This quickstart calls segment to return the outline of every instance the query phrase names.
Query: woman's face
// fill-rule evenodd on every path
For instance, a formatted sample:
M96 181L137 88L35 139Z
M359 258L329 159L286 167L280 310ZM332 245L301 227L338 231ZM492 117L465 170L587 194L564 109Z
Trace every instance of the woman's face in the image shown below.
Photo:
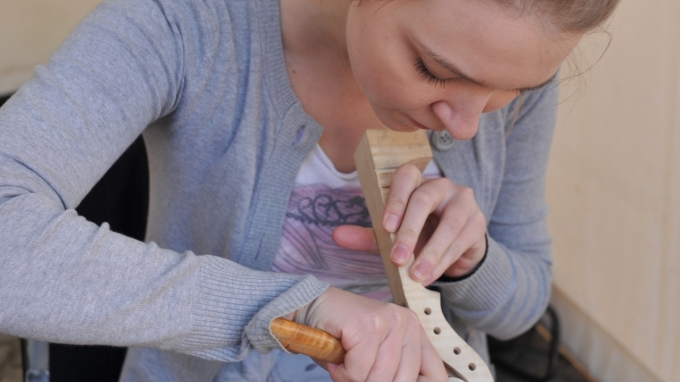
M399 0L385 1L365 0L350 9L347 21L347 47L353 73L380 120L389 128L398 131L412 131L416 128L439 130L447 129L455 139L470 139L476 132L480 113L493 111L507 104L523 91L543 85L555 75L558 68L579 40L580 34L548 35L541 24L531 16L519 17L491 1L469 0Z

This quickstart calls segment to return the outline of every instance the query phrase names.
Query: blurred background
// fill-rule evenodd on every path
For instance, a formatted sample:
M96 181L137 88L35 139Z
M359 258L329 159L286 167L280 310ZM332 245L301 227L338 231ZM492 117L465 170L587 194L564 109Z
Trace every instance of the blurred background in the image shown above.
M563 353L573 356L574 362L583 366L588 379L606 382L680 381L680 22L680 3L676 0L624 0L605 29L586 37L563 70L558 122L548 173L547 196L550 207L549 224L554 240L554 285L552 305L560 318ZM0 0L0 97L9 95L31 76L34 65L45 62L75 24L97 4L99 0ZM9 381L20 360L12 338L0 334L0 382Z

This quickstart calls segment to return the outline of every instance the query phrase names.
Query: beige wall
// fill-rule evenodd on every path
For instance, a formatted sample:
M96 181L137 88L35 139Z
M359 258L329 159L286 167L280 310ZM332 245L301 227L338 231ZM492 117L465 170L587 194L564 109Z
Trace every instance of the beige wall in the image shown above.
M556 289L616 343L619 349L603 348L599 355L583 360L595 370L600 358L610 350L627 353L659 381L680 381L680 43L680 2L676 0L624 0L608 30L614 35L611 46L597 65L583 77L586 83L580 90L574 80L562 88L566 101L562 103L548 177L548 199L551 209L549 222L554 241ZM597 46L591 38L582 45L584 49L580 56L593 63Z
M563 311L567 317L582 317L584 325L608 338L594 343L595 336L566 331L565 340L592 370L609 369L635 363L644 369L644 374L661 381L680 381L680 189L680 22L680 0L625 0L608 30L615 36L608 52L592 71L584 75L585 87L579 89L576 82L567 82L563 93L569 98L562 103L548 179L548 198L551 209L549 224L554 237L556 304L576 312ZM30 76L34 65L45 61L79 19L95 6L98 0L0 0L0 94L14 90ZM598 45L584 44L583 58L591 57ZM604 382L623 380L603 371L599 373ZM630 360L611 367L603 358ZM621 357L606 356L607 352L621 352ZM648 378L634 377L637 382Z
M78 21L92 9L100 0L0 0L0 57L0 95L10 92L15 90L32 75L33 67L37 64L46 62L51 52L55 50Z

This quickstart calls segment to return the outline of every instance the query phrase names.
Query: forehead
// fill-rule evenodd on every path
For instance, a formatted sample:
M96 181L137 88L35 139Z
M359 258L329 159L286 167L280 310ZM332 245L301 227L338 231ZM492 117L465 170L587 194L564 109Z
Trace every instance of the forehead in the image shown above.
M546 31L543 24L530 15L521 16L491 0L396 0L393 11L404 37L416 46L424 45L445 60L454 64L460 71L492 88L505 89L516 89L534 86L544 82L552 76L579 40L580 36L568 34L555 35Z

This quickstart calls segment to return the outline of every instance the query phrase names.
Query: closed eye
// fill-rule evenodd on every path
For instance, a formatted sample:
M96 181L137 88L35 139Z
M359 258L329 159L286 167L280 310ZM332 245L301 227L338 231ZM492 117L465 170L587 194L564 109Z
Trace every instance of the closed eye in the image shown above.
M444 87L451 81L455 80L455 78L445 79L439 77L434 74L427 68L422 59L418 59L415 64L415 67L417 71L423 78L425 80L430 84L434 86L439 86Z

